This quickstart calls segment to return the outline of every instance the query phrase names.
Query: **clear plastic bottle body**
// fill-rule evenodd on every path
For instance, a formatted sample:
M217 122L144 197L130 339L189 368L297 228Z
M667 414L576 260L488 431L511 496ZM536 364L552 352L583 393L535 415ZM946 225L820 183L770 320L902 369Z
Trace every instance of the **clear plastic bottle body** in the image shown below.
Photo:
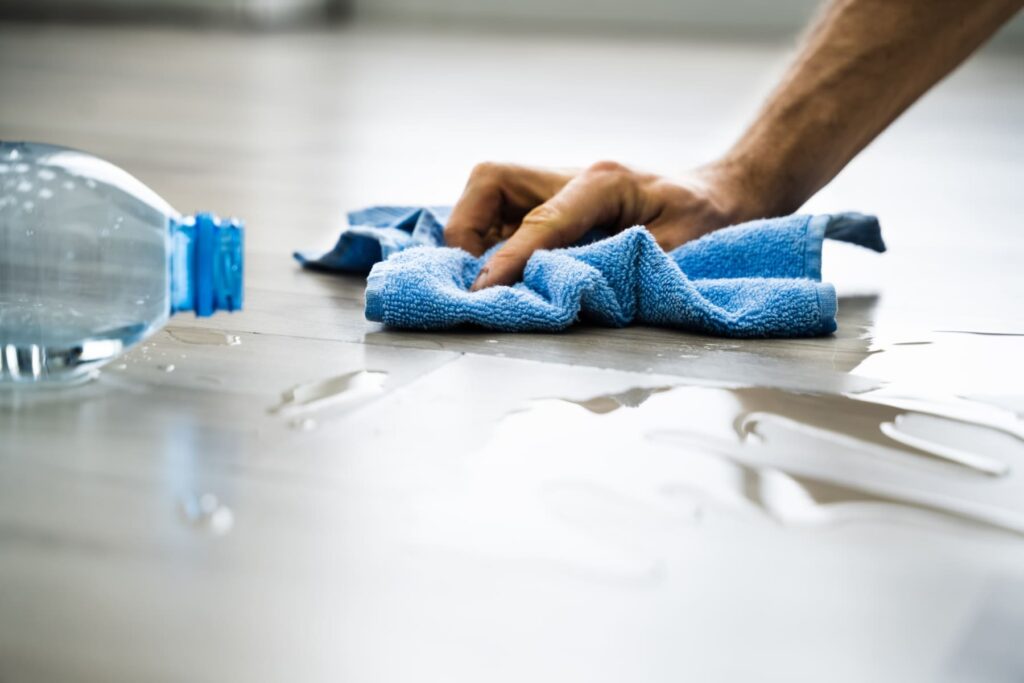
M189 278L195 262L194 250L185 249L192 233L185 239L175 228L183 223L179 215L155 193L124 171L87 153L45 144L0 142L0 384L23 384L44 381L75 381L132 346L165 324L172 311L190 308L172 304L174 272ZM177 297L190 296L191 279L177 289ZM240 237L236 238L237 251L237 278L241 277ZM237 294L240 307L240 281Z

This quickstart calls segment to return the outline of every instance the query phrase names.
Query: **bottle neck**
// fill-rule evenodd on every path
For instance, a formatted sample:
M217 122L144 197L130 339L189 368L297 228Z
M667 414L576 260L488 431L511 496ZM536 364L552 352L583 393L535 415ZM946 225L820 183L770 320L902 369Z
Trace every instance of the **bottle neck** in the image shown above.
M202 213L172 220L169 227L170 251L170 284L171 314L194 310L196 317L205 317L221 310L232 311L241 310L243 301L243 228L241 222L235 219L222 220L209 213Z

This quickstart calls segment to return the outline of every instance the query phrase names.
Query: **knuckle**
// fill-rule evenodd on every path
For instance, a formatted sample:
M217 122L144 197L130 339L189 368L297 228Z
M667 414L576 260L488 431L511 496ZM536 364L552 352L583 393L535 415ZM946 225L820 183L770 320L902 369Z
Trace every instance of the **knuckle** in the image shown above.
M503 248L494 253L490 260L490 265L498 270L502 270L508 266L506 264L514 263L519 259L519 255L518 251L512 248Z
M557 210L546 204L542 204L529 212L522 220L521 227L534 230L543 229L550 227L557 221L559 215Z
M649 196L660 204L668 206L684 205L692 203L693 197L692 193L687 189L667 179L658 179L646 185L646 191Z
M561 225L561 215L558 210L546 205L542 205L529 213L522 221L521 229L532 234L530 242L532 247L550 249L566 246L566 240L565 231Z
M503 169L503 165L495 162L487 161L475 164L470 173L470 178L476 180L496 180L501 174Z
M623 165L617 162L609 160L602 160L593 164L587 169L590 174L615 174L619 175L627 173L628 169Z

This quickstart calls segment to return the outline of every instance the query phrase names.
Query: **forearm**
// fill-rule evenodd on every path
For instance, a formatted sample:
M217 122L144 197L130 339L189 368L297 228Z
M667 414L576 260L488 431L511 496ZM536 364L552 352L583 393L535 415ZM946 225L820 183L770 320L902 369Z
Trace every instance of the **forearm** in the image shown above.
M930 87L949 73L1024 5L1021 0L835 0L829 3L806 37L797 58L744 135L711 172L728 176L740 195L758 198L738 214L777 215L793 212L837 174L865 146Z

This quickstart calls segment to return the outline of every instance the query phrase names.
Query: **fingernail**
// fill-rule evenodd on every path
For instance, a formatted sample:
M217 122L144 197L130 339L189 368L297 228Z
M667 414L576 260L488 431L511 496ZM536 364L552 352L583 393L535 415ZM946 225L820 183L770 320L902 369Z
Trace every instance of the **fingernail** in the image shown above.
M474 292L484 288L487 286L489 268L484 267L479 273L469 290Z

